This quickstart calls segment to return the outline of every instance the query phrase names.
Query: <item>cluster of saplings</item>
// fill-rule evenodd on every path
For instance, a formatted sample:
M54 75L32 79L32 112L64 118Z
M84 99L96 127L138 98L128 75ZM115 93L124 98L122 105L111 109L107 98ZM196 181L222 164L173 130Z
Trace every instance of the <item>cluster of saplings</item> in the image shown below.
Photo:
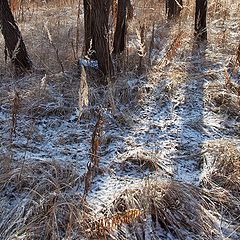
M121 54L125 49L126 41L125 39L127 27L126 26L127 16L129 12L133 11L133 7L130 0L118 0L117 7L117 14L116 25L114 31L113 51L110 52L109 42L108 38L109 32L109 16L112 3L113 0L83 0L84 15L85 47L85 54L91 59L98 60L98 67L104 76L113 75L113 69L112 56ZM21 33L14 19L8 0L0 0L0 23L1 29L5 42L5 58L9 58L15 70L15 74L18 75L32 71L32 63L27 52ZM199 42L207 39L206 19L207 7L207 0L196 0L195 25L195 36ZM182 9L183 4L183 0L166 0L166 11L168 19L178 18Z

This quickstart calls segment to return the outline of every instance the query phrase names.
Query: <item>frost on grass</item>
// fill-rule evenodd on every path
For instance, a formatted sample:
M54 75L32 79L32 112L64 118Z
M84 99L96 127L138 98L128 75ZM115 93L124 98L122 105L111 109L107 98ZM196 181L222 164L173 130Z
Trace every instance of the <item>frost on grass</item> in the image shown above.
M193 11L196 1L190 1L188 7L183 9L179 24L165 21L165 1L145 1L143 14L143 1L133 1L136 13L128 27L127 50L122 63L114 62L118 71L116 77L108 86L98 86L97 74L90 75L89 61L79 61L86 68L85 81L80 81L79 69L73 66L79 57L75 51L76 21L77 8L63 4L77 4L78 1L59 1L59 7L54 6L55 0L49 4L41 4L22 12L21 28L32 59L37 68L45 68L44 73L40 71L20 79L14 79L5 67L2 54L0 67L6 75L1 75L0 88L0 201L0 231L4 239L38 239L133 239L239 239L239 111L239 66L235 66L236 48L239 44L238 33L239 15L236 0L230 8L222 1L214 2L209 5L208 43L196 50L192 35ZM103 110L104 126L97 155L101 172L94 177L87 196L83 197L83 177L91 156L91 141L96 121L96 110L99 106ZM141 58L141 63L146 71L139 77L139 57L137 53L139 46L139 22L145 22L145 46L146 56ZM47 21L54 46L59 50L58 61L44 29L44 25ZM83 12L80 12L79 33L83 32ZM79 50L83 41L81 33L78 44ZM60 73L60 61L66 71ZM147 178L155 179L141 184ZM152 32L152 20L156 21ZM4 44L0 38L2 53Z
M7 169L2 166L0 170L1 214L0 230L2 239L12 239L16 238L31 239L56 239L69 238L74 239L81 236L84 237L89 223L93 217L91 209L84 198L78 192L80 181L80 177L71 166L65 166L56 161L28 161L11 164Z
M218 214L214 206L207 196L204 191L189 184L182 183L172 180L146 180L140 187L133 189L128 189L123 192L115 199L110 208L112 212L118 211L123 212L129 209L138 209L144 212L143 213L137 223L128 226L120 231L119 229L119 234L123 234L127 239L144 239L143 235L148 239L155 236L155 238L164 237L166 238L166 232L169 232L178 239L216 239L220 236L218 219L217 218ZM156 231L157 228L160 231Z

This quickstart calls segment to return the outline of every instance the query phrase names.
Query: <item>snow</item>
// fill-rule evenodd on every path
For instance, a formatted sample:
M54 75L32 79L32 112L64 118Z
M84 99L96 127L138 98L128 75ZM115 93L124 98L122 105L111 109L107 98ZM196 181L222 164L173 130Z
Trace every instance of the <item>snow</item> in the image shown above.
M165 179L170 178L198 186L208 169L202 169L203 145L210 140L233 139L233 134L240 125L236 119L229 119L222 115L212 112L205 102L205 94L208 85L214 81L210 76L216 76L224 84L223 70L229 57L223 57L215 51L214 46L210 45L205 52L205 57L201 54L194 56L189 56L184 63L179 59L167 70L171 72L174 68L185 69L179 73L181 79L176 83L177 79L162 75L157 66L152 69L157 72L150 76L130 77L127 81L127 86L130 90L143 88L145 94L139 102L133 102L126 105L120 102L118 108L123 114L130 115L129 124L121 124L113 115L110 109L104 109L104 116L105 120L101 146L99 154L100 166L103 170L103 174L95 177L87 199L95 211L99 212L110 204L123 190L138 187L146 177ZM95 117L78 121L78 113L76 101L74 106L69 109L70 113L62 116L51 114L47 116L33 117L21 112L17 116L16 135L11 143L10 132L12 119L9 103L2 101L0 108L0 153L5 156L10 151L14 160L57 160L74 166L81 176L85 173L87 164L90 160L91 139L96 121ZM156 162L160 167L158 171L153 171L133 163L128 158L138 159L143 156ZM166 50L153 49L151 61L155 64L161 62ZM86 67L98 68L97 62L84 59L80 59L79 64ZM222 30L222 21L216 20L211 23L215 30L214 35ZM55 95L55 89L51 92L60 104L64 99L63 94ZM136 49L138 45L137 39L131 39L129 43L130 48ZM174 239L169 233L165 233L161 238ZM205 59L209 60L210 56L214 56L216 61L205 63ZM239 136L234 136L234 140L240 148ZM50 103L44 106L50 109L55 106ZM239 81L240 69L234 79ZM1 83L0 89L7 91L5 86ZM236 25L232 23L231 28L236 29ZM231 32L232 38L236 37L234 32Z

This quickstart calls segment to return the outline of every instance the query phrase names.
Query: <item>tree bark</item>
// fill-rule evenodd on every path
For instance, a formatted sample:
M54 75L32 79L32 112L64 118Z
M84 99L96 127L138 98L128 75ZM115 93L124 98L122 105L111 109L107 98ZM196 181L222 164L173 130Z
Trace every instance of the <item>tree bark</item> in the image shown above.
M9 5L7 0L1 0L0 3L0 21L1 31L3 35L5 41L5 45L8 55L11 60L12 64L14 65L15 69L17 75L27 72L32 69L32 65L30 60L20 31L15 21Z
M207 28L206 24L207 14L207 0L196 0L196 4L195 19L195 36L198 41L208 40L207 39Z
M181 6L183 5L182 0L166 0L166 8L167 18L170 20L176 18L180 16L180 11L181 13L182 8Z
M116 30L115 28L113 47L113 54L118 54L122 53L125 49L125 44L126 28L126 24L127 4L126 0L118 0L117 17Z
M94 23L93 26L93 45L95 46L96 56L96 57L98 61L98 65L99 69L105 76L113 74L113 66L111 57L110 53L108 35L109 31L108 26L108 20L110 11L111 1L112 0L92 0L92 19Z
M91 53L90 52L91 49L95 49L95 47L93 45L93 26L92 9L92 0L85 0L83 1L84 7L84 22L85 40L85 55L88 55L90 58L95 59L95 54Z

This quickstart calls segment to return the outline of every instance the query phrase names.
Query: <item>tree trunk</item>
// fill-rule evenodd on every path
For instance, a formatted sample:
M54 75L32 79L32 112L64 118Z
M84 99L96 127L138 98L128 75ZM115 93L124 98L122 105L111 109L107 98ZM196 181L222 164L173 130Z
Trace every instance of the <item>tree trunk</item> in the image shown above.
M125 49L125 45L126 27L126 12L127 4L126 0L118 0L117 17L116 30L115 28L113 47L113 54L118 54L122 53Z
M0 3L0 23L1 29L5 42L5 46L12 63L14 65L15 69L17 75L27 72L32 69L32 65L30 60L24 43L19 29L15 21L9 5L7 0L1 0Z
M167 18L170 19L168 20L173 19L180 16L180 14L182 7L180 7L184 4L182 4L182 0L166 0L166 6Z
M93 26L93 45L95 46L96 56L98 63L99 70L106 76L107 75L111 75L113 72L113 66L110 53L108 35L109 31L108 26L108 20L110 11L111 1L112 0L92 0L92 19L94 23Z
M207 0L196 0L196 4L195 19L195 36L197 40L204 41L202 40L207 40L207 29L206 25L207 11Z
M83 1L84 7L84 22L85 40L85 55L88 55L90 58L95 59L95 54L92 52L90 52L91 49L95 49L95 47L93 45L94 40L93 39L93 26L92 9L92 0L85 0Z

